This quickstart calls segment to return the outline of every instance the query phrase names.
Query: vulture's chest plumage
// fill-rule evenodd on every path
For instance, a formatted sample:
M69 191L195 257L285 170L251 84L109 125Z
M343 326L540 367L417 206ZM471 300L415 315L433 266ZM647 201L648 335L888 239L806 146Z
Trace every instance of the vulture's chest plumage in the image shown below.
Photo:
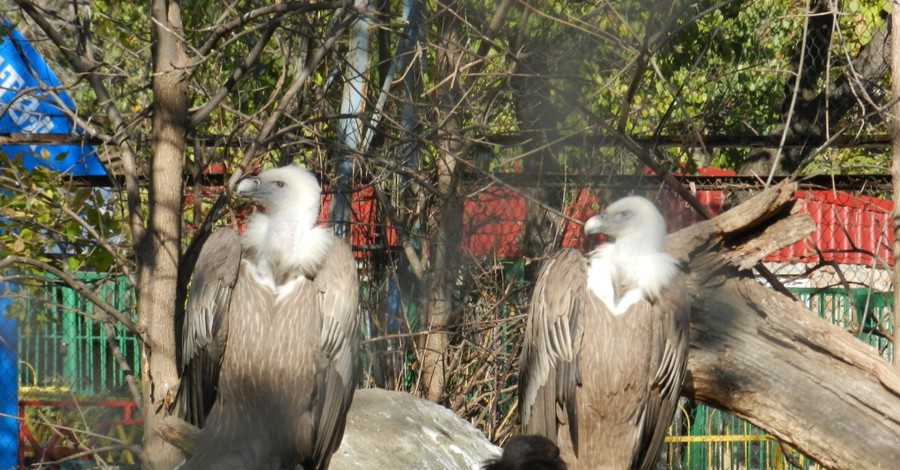
M280 286L277 294L270 286L256 278L249 262L244 261L234 292L229 331L230 340L223 361L223 372L219 395L226 400L233 396L237 400L242 394L260 397L259 390L253 390L245 385L248 380L252 383L265 384L273 394L291 396L293 401L309 402L314 382L315 362L321 351L318 340L321 336L322 326L322 314L319 310L321 302L317 302L317 291L314 281L302 276L292 282L289 287Z

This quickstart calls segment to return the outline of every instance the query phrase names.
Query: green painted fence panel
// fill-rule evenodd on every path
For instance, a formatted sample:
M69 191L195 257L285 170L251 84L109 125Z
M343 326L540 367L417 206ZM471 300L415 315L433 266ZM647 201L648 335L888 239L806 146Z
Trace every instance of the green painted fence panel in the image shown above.
M126 372L117 362L110 350L103 322L94 320L89 316L102 314L90 301L67 286L49 281L25 303L19 331L19 381L22 386L39 388L58 387L76 394L89 396L124 393ZM135 307L133 290L123 276L111 277L105 274L79 274L79 280L92 286L104 300L119 310L135 318ZM114 324L113 340L125 361L135 374L139 374L140 368L139 344L135 336L126 331L121 325Z

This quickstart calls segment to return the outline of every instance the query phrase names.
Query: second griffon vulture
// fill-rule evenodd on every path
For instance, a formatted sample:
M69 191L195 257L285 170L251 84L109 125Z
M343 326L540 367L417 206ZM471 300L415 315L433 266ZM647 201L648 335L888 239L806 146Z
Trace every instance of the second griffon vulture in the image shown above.
M175 403L182 418L202 428L198 448L181 469L277 469L284 468L325 469L340 443L358 376L358 281L355 261L347 244L316 223L320 205L320 188L314 174L295 166L272 169L241 180L234 191L262 207L250 219L242 236L227 227L215 230L200 252L190 287L183 331L182 381Z
M520 370L520 410L524 433L543 435L557 442L570 469L654 469L666 431L672 419L686 370L690 305L679 263L662 249L666 233L665 220L653 203L636 195L613 202L605 213L588 219L584 228L586 234L602 233L615 240L597 247L586 257L574 249L564 249L544 262L538 275L528 316Z

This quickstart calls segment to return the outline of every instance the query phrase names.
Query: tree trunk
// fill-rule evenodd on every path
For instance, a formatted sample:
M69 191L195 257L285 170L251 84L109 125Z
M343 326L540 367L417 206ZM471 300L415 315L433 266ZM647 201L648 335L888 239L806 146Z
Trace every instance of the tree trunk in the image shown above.
M441 216L432 245L431 269L427 277L426 293L428 297L426 305L428 333L421 353L422 369L422 381L426 399L435 402L441 402L444 397L447 375L447 352L450 342L452 328L457 324L459 315L453 304L453 295L460 266L459 248L461 239L462 212L460 203L456 194L450 193L443 200L440 210Z
M143 440L143 468L166 470L173 468L182 458L180 451L161 438L154 430L158 421L164 416L167 404L173 397L178 380L174 340L174 318L181 240L182 176L183 171L187 115L187 58L182 40L182 21L178 3L164 0L154 0L151 5L153 21L153 89L152 151L148 200L148 226L138 253L138 284L140 327L147 337L142 356L143 410L145 429Z
M847 332L814 315L805 306L761 284L748 270L764 255L816 229L808 215L797 215L778 221L790 204L795 185L779 185L718 217L670 235L666 248L690 266L693 309L689 370L683 394L747 419L830 469L893 469L900 460L900 375L871 348Z
M894 236L892 250L894 261L893 270L894 306L900 306L900 263L895 262L900 258L900 34L892 36L891 45L891 62L892 74L891 83L892 97L894 101L891 114L892 134L892 164L891 169L893 200L895 203L893 207L893 232ZM893 340L893 361L896 367L900 368L900 363L897 359L897 355L900 350L900 336L898 328L900 324L900 309L894 308L892 322L894 335ZM900 10L893 8L891 14L891 30L900 29Z
M831 10L831 3L826 0L814 0L810 5L810 11L806 19L806 35L802 38L792 60L791 68L794 73L789 75L784 87L785 94L781 112L781 123L772 131L773 135L784 135L788 138L801 137L818 140L825 134L825 105L824 94L818 93L820 78L827 68L835 14ZM764 148L753 150L744 161L739 171L740 174L755 174L761 178L766 179L772 171L777 175L788 174L797 168L802 160L817 145L813 143L809 146L780 149Z
M421 377L426 399L435 402L442 401L445 391L447 371L447 355L452 329L458 322L459 313L452 303L461 261L459 250L462 239L462 202L458 193L459 179L459 166L456 159L463 151L457 140L448 140L442 145L437 163L438 181L437 185L438 193L435 212L439 218L432 234L430 264L425 287L426 325L429 329L421 354L422 372ZM448 119L447 126L449 135L456 135L458 128L455 119Z
M457 111L461 94L457 83L440 91L437 111L440 133L439 153L436 157L437 177L437 199L434 216L439 219L432 233L430 264L425 287L426 326L430 329L420 355L422 367L421 379L426 399L436 402L442 401L446 382L446 356L450 338L449 329L455 326L459 315L453 307L453 294L460 266L459 250L462 233L462 206L458 193L459 175L460 171L457 159L464 158L464 149L459 138L461 128ZM441 46L436 54L437 76L453 76L462 53L459 21L454 13L456 5L451 2L445 11L438 13L437 27Z

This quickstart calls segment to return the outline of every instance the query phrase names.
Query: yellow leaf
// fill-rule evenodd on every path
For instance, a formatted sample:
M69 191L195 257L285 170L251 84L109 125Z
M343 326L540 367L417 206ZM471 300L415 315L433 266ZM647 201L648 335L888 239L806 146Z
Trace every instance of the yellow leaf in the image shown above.
M23 240L21 239L16 239L12 246L12 248L13 252L17 253L21 253L25 248L25 244Z

